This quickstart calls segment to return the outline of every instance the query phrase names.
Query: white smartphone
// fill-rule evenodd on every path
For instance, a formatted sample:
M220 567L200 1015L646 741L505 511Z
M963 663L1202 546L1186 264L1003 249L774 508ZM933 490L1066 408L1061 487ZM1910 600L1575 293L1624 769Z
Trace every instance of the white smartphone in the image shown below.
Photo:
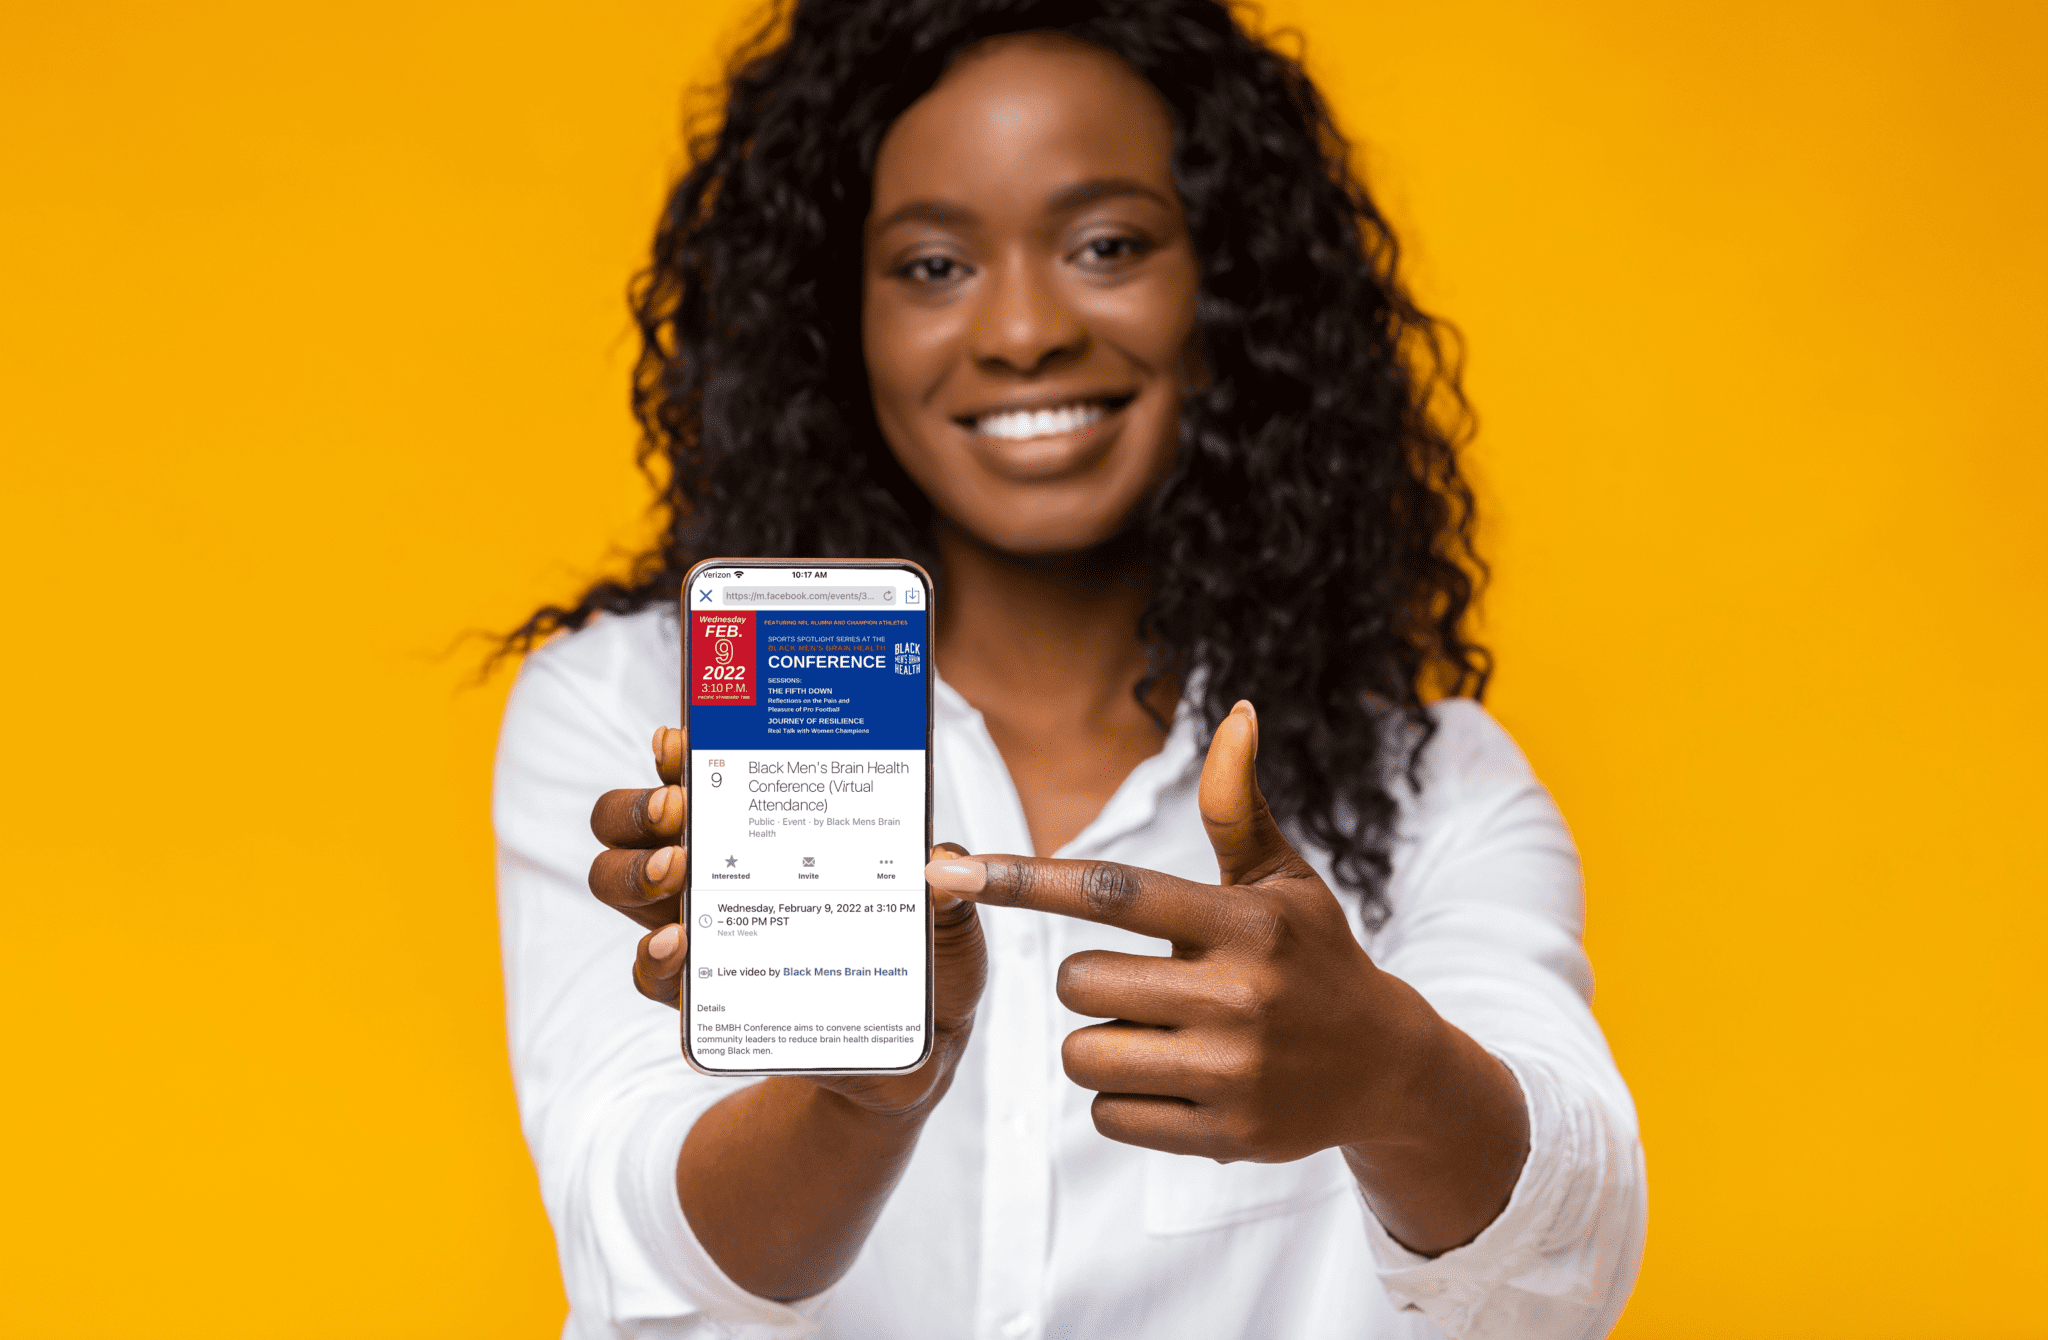
M902 1073L923 1064L932 1046L932 910L922 871L931 848L932 586L923 568L905 560L711 559L690 569L682 593L688 873L681 904L690 942L681 1004L684 1053L694 1068L715 1075Z

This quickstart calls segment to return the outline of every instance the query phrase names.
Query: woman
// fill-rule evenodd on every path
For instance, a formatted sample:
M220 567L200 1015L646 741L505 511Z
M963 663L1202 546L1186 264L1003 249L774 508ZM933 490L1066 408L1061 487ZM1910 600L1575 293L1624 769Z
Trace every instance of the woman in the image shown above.
M1462 630L1472 593L1471 501L1454 453L1459 398L1436 332L1396 281L1396 249L1307 78L1208 0L804 0L733 75L723 125L671 197L636 306L645 339L635 405L667 472L668 538L632 575L531 621L522 639L575 628L530 656L507 712L496 791L511 1028L524 1123L559 1241L575 1336L1574 1336L1603 1334L1621 1310L1641 1248L1643 1178L1631 1104L1587 1009L1577 861L1562 821L1506 736L1471 699L1489 665ZM692 560L717 553L918 556L938 573L936 791L937 1046L914 1075L737 1083L696 1075L680 1059L674 1007L687 936L674 922L683 873L676 586ZM608 791L635 775L650 730L663 787Z

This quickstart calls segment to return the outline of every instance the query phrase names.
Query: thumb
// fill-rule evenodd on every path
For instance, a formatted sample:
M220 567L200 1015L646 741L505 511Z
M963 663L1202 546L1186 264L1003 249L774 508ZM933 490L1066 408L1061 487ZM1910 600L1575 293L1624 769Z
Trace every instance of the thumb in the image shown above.
M1255 709L1249 701L1240 700L1216 730L1207 755L1199 787L1199 808L1219 866L1220 883L1226 886L1256 881L1293 856L1292 847L1281 834L1257 783L1255 763L1258 745L1258 725Z
M934 1021L942 1033L970 1024L987 981L986 948L976 904L927 885L934 911ZM941 843L930 852L933 860L969 855L959 844Z

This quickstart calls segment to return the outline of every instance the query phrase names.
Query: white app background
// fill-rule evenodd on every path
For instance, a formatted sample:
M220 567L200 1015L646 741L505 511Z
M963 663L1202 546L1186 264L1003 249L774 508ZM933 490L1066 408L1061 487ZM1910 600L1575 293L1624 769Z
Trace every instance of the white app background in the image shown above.
M711 1069L885 1069L913 1065L923 1053L927 966L925 926L925 761L923 751L851 748L843 750L693 750L689 1021L691 1049L699 1063Z

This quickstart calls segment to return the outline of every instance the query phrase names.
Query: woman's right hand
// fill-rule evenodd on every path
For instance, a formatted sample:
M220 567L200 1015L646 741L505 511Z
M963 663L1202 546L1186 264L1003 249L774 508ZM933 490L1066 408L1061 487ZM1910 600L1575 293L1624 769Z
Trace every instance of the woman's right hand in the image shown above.
M662 727L653 738L656 771L664 785L655 788L614 790L602 796L592 811L592 830L607 849L592 862L589 881L594 896L649 930L639 943L632 971L637 990L651 1000L678 1008L688 935L678 916L688 856L680 841L688 799L680 782L686 739L683 730ZM986 976L986 953L975 904L931 888L935 917L934 1048L919 1070L905 1075L833 1076L804 1079L880 1116L922 1116L943 1096L967 1041ZM955 844L939 844L930 857L969 854Z

